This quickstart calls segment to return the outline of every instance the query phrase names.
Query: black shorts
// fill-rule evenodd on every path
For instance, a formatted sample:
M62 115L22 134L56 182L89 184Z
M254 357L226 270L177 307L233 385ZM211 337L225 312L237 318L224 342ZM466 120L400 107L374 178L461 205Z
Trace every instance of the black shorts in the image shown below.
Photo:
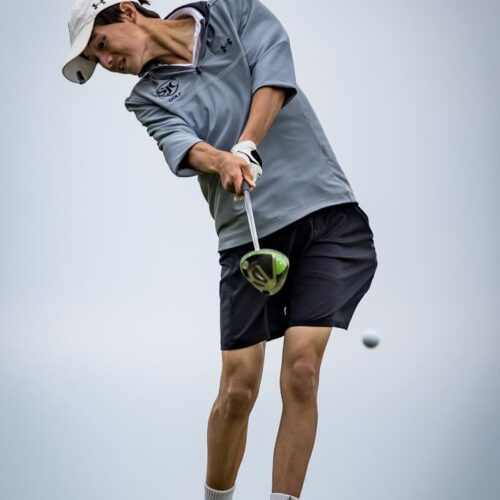
M289 257L290 267L286 283L278 293L272 296L261 294L244 278L239 267L241 256L254 249L252 242L220 252L221 277L220 284L220 310L221 350L229 350L247 347L263 341L268 341L282 337L289 326L325 326L341 328L347 330L355 309L370 286L377 266L377 258L368 217L357 202L334 205L318 210L271 234L259 239L261 248L269 248L281 251Z

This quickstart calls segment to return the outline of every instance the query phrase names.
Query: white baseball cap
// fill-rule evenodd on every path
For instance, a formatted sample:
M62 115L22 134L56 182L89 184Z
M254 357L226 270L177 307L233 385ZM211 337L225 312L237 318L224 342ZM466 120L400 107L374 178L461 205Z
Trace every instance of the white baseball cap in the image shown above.
M77 0L73 7L69 23L68 22L71 47L69 57L62 70L64 76L72 82L83 84L89 80L95 70L96 62L93 62L81 56L89 41L94 25L95 19L100 12L113 5L122 3L123 0Z

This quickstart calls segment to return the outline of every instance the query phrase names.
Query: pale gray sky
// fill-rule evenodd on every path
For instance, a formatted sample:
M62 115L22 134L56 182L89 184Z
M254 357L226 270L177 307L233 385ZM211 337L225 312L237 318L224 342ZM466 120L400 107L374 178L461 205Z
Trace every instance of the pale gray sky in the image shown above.
M145 500L202 498L206 461L206 424L217 391L220 371L217 237L196 179L179 179L172 175L156 145L122 103L137 78L98 71L86 86L70 85L60 73L69 48L67 22L73 1L29 2L4 2L1 19L2 107L0 165L0 497L13 500ZM499 181L500 71L498 63L500 2L483 0L307 2L270 0L263 2L280 18L291 38L298 83L311 101L374 232L379 265L372 287L356 311L348 332L335 330L323 361L319 394L319 428L301 499L306 500L494 500L500 491L499 273ZM270 497L272 453L281 410L278 381L282 340L268 343L262 387L251 418L246 453L239 473L234 500ZM360 342L363 331L375 327L383 339L377 349L368 351ZM163 15L181 3L154 0L151 5Z

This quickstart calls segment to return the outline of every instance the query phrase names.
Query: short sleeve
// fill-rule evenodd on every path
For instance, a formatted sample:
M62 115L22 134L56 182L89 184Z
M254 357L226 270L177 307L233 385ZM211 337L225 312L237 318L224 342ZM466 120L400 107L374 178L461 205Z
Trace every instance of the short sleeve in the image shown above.
M264 86L274 86L283 88L286 93L284 107L297 93L297 87L292 53L288 35L281 23L273 13L258 0L239 0L241 7L237 21L240 38L250 69L252 77L252 93Z
M199 175L202 172L188 165L185 157L190 148L197 143L203 141L194 133L183 119L177 115L166 112L165 110L151 103L143 103L128 98L125 102L125 106L128 111L134 112L137 118L147 129L148 134L155 139L160 150L161 150L170 169L176 176L183 177L191 177Z

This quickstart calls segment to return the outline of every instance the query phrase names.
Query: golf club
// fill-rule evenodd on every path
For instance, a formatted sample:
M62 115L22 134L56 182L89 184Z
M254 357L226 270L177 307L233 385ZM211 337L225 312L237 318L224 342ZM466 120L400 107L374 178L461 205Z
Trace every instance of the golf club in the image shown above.
M249 184L245 181L243 181L244 200L251 234L254 246L254 250L244 255L240 261L240 267L241 271L247 280L260 292L266 295L273 295L279 292L283 286L286 280L289 268L289 261L286 255L276 250L270 249L260 249L255 224L251 202Z

